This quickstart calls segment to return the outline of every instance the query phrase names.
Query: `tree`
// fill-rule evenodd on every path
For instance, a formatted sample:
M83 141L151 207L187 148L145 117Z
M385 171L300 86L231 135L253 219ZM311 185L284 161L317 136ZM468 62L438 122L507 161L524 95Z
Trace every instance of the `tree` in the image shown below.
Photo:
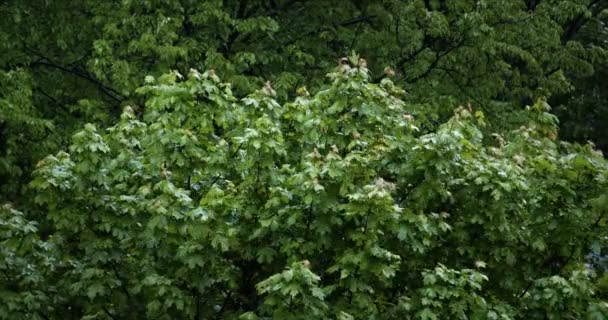
M28 221L15 209L4 207L2 230L5 284L0 289L6 302L0 309L0 317L13 319L66 318L136 319L143 318L301 319L318 318L363 319L441 319L445 318L536 319L598 319L608 315L608 306L593 295L593 273L584 266L587 248L605 232L604 215L607 209L608 162L590 147L556 141L556 120L541 99L527 111L529 123L507 134L496 134L493 142L483 142L484 113L460 106L446 123L428 129L416 114L425 114L424 106L403 102L404 91L387 78L372 84L365 60L352 57L329 74L330 83L312 96L304 87L292 102L278 103L271 83L241 99L234 97L230 84L222 82L213 70L201 74L193 68L185 78L176 71L157 78L149 76L137 93L146 99L142 114L127 106L118 122L104 131L89 123L72 137L70 147L40 161L34 174L35 201L47 215L38 222ZM26 239L31 245L22 248L18 239Z
M602 270L605 227L605 160L590 146L563 142L593 143L606 152L605 123L608 2L599 0L529 0L299 1L295 0L7 1L0 3L0 237L1 247L0 318L56 318L229 317L451 318L463 313L482 318L604 317L607 281L584 270L586 252L591 251L596 272ZM340 59L357 51L371 63L368 71L365 61ZM342 65L327 82L325 75L338 61Z
M23 187L29 179L35 163L45 154L55 152L68 143L67 138L88 121L104 128L117 120L124 105L142 105L133 94L144 75L159 76L173 69L186 74L189 68L214 69L232 84L236 96L242 97L271 79L280 102L289 101L301 85L316 90L324 83L323 77L338 58L356 51L373 63L372 79L381 79L384 66L392 66L396 73L395 81L408 90L407 102L427 105L436 111L427 115L440 122L445 121L456 106L469 102L486 113L489 131L508 131L528 121L520 114L523 107L544 96L558 109L562 122L563 137L584 143L592 139L601 149L605 146L602 117L606 100L600 82L608 59L606 44L606 2L595 0L551 0L504 1L494 0L338 1L247 0L205 1L182 0L160 1L57 1L5 1L0 6L1 65L5 73L18 74L27 79L0 96L3 103L13 103L8 96L30 92L18 106L23 115L47 124L46 128L25 134L1 118L1 141L21 141L38 147L20 150L11 143L0 143L0 157L7 168L0 183L4 202L29 197ZM12 112L15 108L2 108L2 114Z

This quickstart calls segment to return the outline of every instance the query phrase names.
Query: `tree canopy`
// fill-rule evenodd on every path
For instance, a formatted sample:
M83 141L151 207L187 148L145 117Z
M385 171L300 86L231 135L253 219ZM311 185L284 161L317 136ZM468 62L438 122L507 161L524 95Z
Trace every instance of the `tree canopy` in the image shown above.
M458 1L188 1L84 1L10 1L0 4L0 200L0 319L605 319L608 315L608 278L601 279L605 266L590 267L589 252L599 258L605 243L608 202L608 164L599 149L606 150L606 75L608 63L608 2L599 0Z

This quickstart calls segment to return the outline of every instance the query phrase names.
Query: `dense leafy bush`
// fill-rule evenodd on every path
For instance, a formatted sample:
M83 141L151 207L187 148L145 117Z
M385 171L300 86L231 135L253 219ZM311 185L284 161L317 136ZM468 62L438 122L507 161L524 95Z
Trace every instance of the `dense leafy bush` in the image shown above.
M330 84L313 94L300 87L297 98L287 103L278 103L271 83L241 99L235 98L229 84L221 81L212 69L202 74L192 69L185 79L178 71L155 78L150 76L137 92L146 99L145 107L127 106L116 124L104 130L89 123L73 136L70 147L38 162L31 185L36 203L47 215L35 222L9 206L2 207L0 231L3 281L0 287L0 319L174 319L266 319L602 319L608 315L608 305L594 295L594 274L583 265L589 248L605 230L603 217L608 208L608 162L590 147L557 141L556 120L542 99L527 110L528 124L508 133L483 136L484 112L461 106L448 121L435 128L426 124L424 107L403 102L404 91L386 77L377 84L370 82L365 60L353 58L328 75Z

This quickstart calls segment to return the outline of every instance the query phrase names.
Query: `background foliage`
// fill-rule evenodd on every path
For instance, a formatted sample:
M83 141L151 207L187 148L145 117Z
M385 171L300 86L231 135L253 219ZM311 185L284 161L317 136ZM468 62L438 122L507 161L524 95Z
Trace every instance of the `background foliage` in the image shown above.
M539 318L604 319L608 284L602 280L606 201L606 161L592 146L575 144L589 140L606 151L607 2L602 0L456 1L176 1L35 1L5 1L0 6L0 234L2 265L0 319L269 318L491 318L512 319Z

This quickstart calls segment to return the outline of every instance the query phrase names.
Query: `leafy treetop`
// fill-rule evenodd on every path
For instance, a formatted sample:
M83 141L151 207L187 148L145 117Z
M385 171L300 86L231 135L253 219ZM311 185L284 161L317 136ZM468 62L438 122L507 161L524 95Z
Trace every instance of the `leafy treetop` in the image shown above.
M9 205L0 210L0 251L4 281L0 285L0 318L21 319L137 319L141 318L304 319L601 319L608 316L608 305L594 296L593 273L584 266L587 249L601 239L607 207L608 162L591 147L557 141L557 122L542 99L526 110L528 122L518 129L485 137L485 113L468 107L458 107L451 118L439 126L427 125L424 107L403 101L404 93L389 77L372 83L366 61L353 56L328 75L329 83L312 94L302 87L294 99L281 103L271 82L243 98L236 98L231 85L221 81L214 70L149 76L136 93L145 99L145 105L125 107L117 123L105 130L88 123L72 137L69 148L47 157L38 164L31 184L36 204L48 214L36 222Z

